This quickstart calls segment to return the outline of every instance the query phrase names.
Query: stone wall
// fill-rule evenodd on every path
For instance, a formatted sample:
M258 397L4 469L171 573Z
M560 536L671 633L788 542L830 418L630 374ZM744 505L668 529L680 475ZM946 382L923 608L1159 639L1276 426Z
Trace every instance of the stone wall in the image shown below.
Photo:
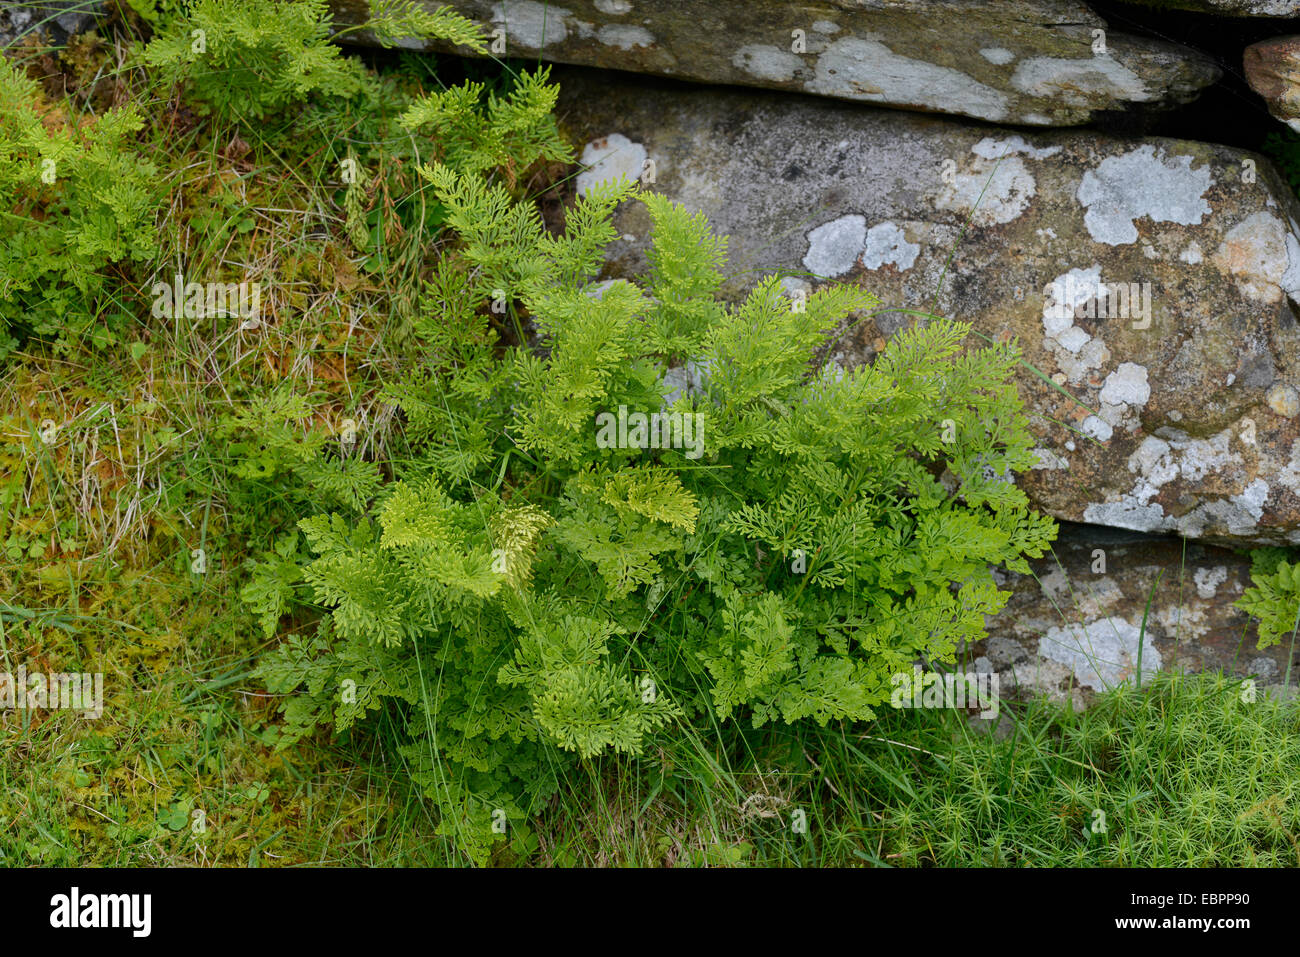
M857 282L880 297L885 307L841 333L830 358L845 367L872 361L891 335L928 312L967 320L983 337L1019 340L1029 364L1020 382L1037 438L1039 466L1020 480L1036 506L1066 522L1054 554L1004 581L1012 597L970 655L976 668L997 670L1010 683L1084 703L1092 692L1142 670L1216 668L1276 686L1296 663L1290 646L1256 651L1254 626L1231 605L1249 583L1249 546L1300 545L1300 209L1295 192L1262 154L1212 141L1222 124L1195 122L1196 97L1241 74L1256 92L1241 105L1241 122L1300 128L1300 18L1300 0L1181 0L1161 6L1190 10L1222 21L1230 39L1246 17L1268 36L1239 50L1199 50L1179 39L1174 11L1158 36L1125 15L1120 29L1087 4L1070 0L896 0L892 2L729 0L687 4L676 0L454 0L451 6L482 23L495 55L557 62L562 124L581 154L575 190L622 174L708 215L716 230L730 236L727 296L742 297L758 276L779 271L792 298L828 282ZM38 27L57 38L89 21L85 5L54 3L0 9L0 44ZM649 226L642 206L621 208L605 278L630 275L644 268ZM1190 119L1194 139L1133 135L1131 118L1165 110ZM366 3L332 0L340 27L364 20Z

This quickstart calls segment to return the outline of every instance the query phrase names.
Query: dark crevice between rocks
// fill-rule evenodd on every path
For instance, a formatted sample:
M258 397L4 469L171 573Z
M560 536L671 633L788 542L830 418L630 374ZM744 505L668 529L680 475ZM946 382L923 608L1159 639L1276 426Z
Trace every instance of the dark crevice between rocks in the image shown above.
M1065 521L1059 521L1060 532L1056 543L1077 546L1101 547L1180 542L1178 535L1168 534L1155 534L1115 527Z
M1171 108L1135 106L1126 110L1100 112L1089 126L1105 132L1189 139L1260 151L1266 136L1286 129L1267 112L1263 99L1250 88L1243 73L1242 56L1247 46L1263 40L1300 33L1300 18L1281 19L1236 17L1183 11L1112 0L1090 0L1089 5L1115 32L1171 42L1195 49L1215 61L1222 71L1222 78L1189 103Z

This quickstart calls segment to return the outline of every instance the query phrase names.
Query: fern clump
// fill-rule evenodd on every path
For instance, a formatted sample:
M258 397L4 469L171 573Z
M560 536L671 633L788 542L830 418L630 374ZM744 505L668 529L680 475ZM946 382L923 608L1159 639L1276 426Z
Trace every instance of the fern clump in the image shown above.
M197 0L183 17L175 18L144 50L144 61L170 83L188 82L201 108L224 116L257 120L316 94L349 97L362 91L369 79L357 60L346 59L330 40L333 25L327 0ZM372 18L361 26L372 30L380 40L391 44L399 36L415 34L445 39L476 49L483 45L476 24L444 8L429 12L416 3L391 0L374 4Z
M1012 377L1019 355L1014 343L966 349L966 325L937 319L897 335L873 365L845 372L819 358L843 321L876 301L856 288L833 286L794 302L771 276L735 308L719 300L725 245L701 216L623 181L596 187L574 205L562 235L547 232L533 203L516 201L504 183L434 162L421 170L461 246L437 265L418 328L428 348L421 368L387 390L404 414L412 455L398 463L361 521L346 511L321 514L299 523L312 557L302 564L302 591L326 614L315 636L295 635L261 667L272 690L284 695L288 742L323 724L344 730L389 701L405 719L405 755L417 780L442 808L442 828L480 859L506 818L525 819L557 787L569 764L610 752L640 754L673 723L866 721L890 698L892 674L909 671L917 657L952 661L958 643L982 637L984 618L1005 603L991 575L995 566L1027 571L1026 556L1041 556L1056 531L1009 478L1033 465L1032 441ZM654 228L649 273L638 281L594 283L614 232L610 214L625 200L644 203ZM534 346L504 347L496 322L506 306L537 331ZM262 579L287 581L286 551L268 561ZM258 608L272 623L283 605Z
M540 158L551 161L568 161L571 152L556 128L552 114L559 88L547 83L549 67L530 73L521 73L514 88L504 97L491 92L484 97L484 84L471 82L425 96L413 104L400 119L402 127L432 139L441 163L468 174L500 168L512 180L519 170Z
M197 0L185 16L174 19L169 29L154 38L144 52L145 61L163 80L174 83L188 82L201 108L223 115L259 119L315 92L348 96L361 90L363 74L358 64L342 57L338 48L329 45L330 15L325 0L244 0L235 4L212 0Z
M92 325L101 309L96 300L104 289L103 269L111 263L146 260L157 252L153 218L162 201L155 165L140 156L133 138L144 122L134 105L112 110L81 125L44 106L38 85L9 60L0 58L0 206L4 210L0 228L0 360L17 346L21 335L61 333L65 338Z
M1251 587L1247 588L1233 606L1259 620L1257 647L1261 649L1277 644L1285 637L1294 637L1300 622L1300 565L1287 560L1288 554L1285 550L1276 548L1262 548L1252 551Z

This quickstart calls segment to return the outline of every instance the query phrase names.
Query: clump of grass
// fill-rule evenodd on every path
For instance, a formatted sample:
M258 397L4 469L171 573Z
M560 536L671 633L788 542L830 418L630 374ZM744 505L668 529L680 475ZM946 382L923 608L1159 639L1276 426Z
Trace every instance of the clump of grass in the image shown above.
M809 732L728 730L719 748L681 739L641 762L624 762L616 774L568 783L575 789L538 822L538 863L673 866L759 866L1034 867L1295 866L1300 863L1300 789L1294 771L1300 761L1300 703L1253 694L1240 679L1214 674L1187 676L1161 673L1139 690L1128 684L1104 693L1083 713L1041 698L1005 708L996 733L959 710L885 711L871 727L834 726Z
M1100 695L1089 709L1078 714L1040 700L1009 716L1005 735L975 732L962 712L915 712L886 719L873 737L861 744L845 736L834 764L874 770L857 782L868 806L876 805L862 837L874 847L864 856L880 863L919 866L1294 866L1300 862L1300 800L1294 770L1300 760L1300 710L1294 702L1254 694L1249 684L1220 674L1184 676L1161 673L1140 690L1125 684Z

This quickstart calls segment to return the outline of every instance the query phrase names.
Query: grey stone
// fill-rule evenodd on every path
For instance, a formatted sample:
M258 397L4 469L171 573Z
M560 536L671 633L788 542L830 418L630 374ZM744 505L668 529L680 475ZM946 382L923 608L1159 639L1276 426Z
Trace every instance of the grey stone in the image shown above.
M1039 466L1017 479L1037 505L1060 519L1223 542L1300 544L1300 327L1300 203L1264 157L1223 146L1173 139L1128 140L1092 132L1055 131L1035 134L790 95L709 88L658 89L611 74L566 68L558 72L564 127L579 146L619 141L655 165L654 190L707 215L716 231L730 236L727 297L738 300L760 276L778 271L811 288L827 282L857 283L880 297L884 307L845 331L828 359L845 369L872 360L889 336L929 310L964 321L989 339L1018 338L1028 364L1019 381L1038 442ZM621 240L609 247L608 276L642 273L650 224L641 204L625 204L615 218ZM617 171L605 153L584 184Z
M1048 126L1086 123L1100 110L1185 102L1220 75L1217 67L1203 55L1178 45L1115 32L1085 4L1071 0L897 0L887 3L850 3L843 0L816 0L795 5L783 0L723 0L686 6L678 0L568 0L558 5L529 0L452 0L453 9L485 25L485 35L501 31L507 55L708 82L767 87L894 107L963 115L989 121ZM369 6L362 0L331 0L339 24L352 26L365 20ZM366 31L345 34L344 42L375 42ZM424 43L414 39L401 45L418 48ZM444 0L424 0L430 8Z
M1233 606L1250 584L1250 558L1230 550L1149 536L1118 545L1108 543L1106 530L1082 525L1065 525L1051 555L1031 563L1031 574L1008 576L1009 601L998 614L986 617L987 638L971 647L968 656L986 655L998 672L1003 690L1047 694L1061 701L1073 694L1077 704L1086 704L1098 690L1135 679L1138 636L1143 642L1142 674L1146 679L1156 668L1186 672L1219 671L1245 679L1254 676L1262 690L1280 684L1294 650L1287 641L1259 650L1256 623ZM1105 572L1095 572L1097 548L1105 551Z
M28 33L38 30L45 35L47 42L57 45L64 43L69 36L90 28L103 4L86 0L46 0L40 3L22 4L6 3L0 5L0 48L11 46Z

